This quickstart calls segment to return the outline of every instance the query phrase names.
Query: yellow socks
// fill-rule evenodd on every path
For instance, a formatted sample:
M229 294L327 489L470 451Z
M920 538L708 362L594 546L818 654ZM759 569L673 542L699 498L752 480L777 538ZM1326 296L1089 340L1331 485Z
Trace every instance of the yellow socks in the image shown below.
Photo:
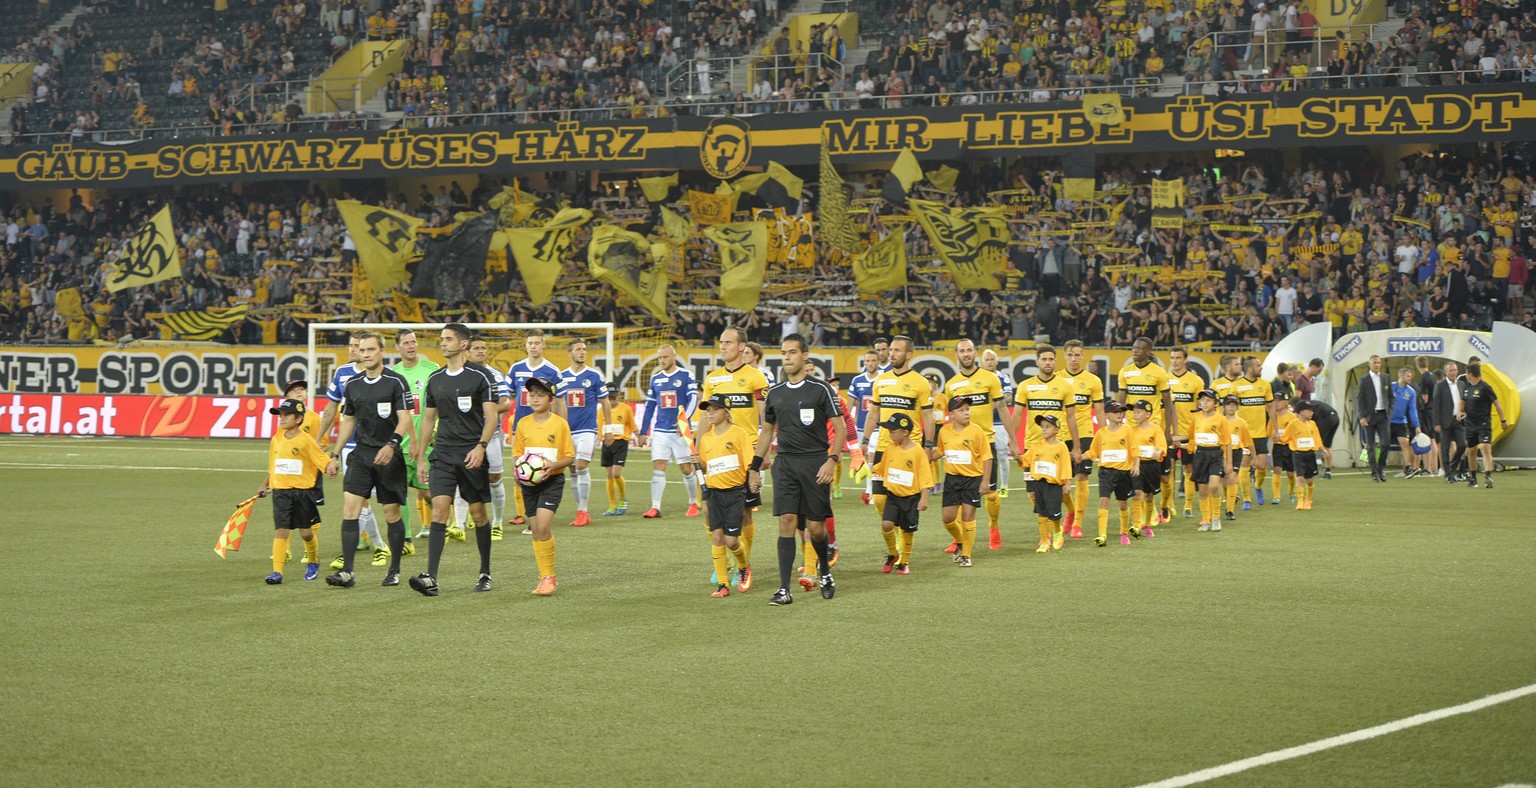
M1062 508L1061 511L1064 518L1068 514L1075 512L1075 504L1072 485L1069 483L1061 486L1063 498Z
M896 530L894 528L890 530L882 530L882 536L886 545L889 556L894 557L898 555Z
M1254 500L1252 492L1253 488L1249 473L1249 469L1238 467L1237 472L1238 488L1240 492L1242 501L1249 502Z
M431 512L431 504L429 500L416 497L416 506L418 517L418 530L425 530L432 521ZM521 498L520 493L513 495L519 500L519 512L521 505Z
M960 523L962 534L960 541L960 549L963 556L970 557L974 546L976 533L976 525L975 521L965 521Z
M911 558L915 536L915 532L909 531L902 531L900 539L901 545L898 563L905 564L909 564Z
M724 545L712 545L712 558L718 583L725 586L728 582L729 574L727 559L728 551Z
M616 485L619 501L627 501L627 483L625 478L621 475L614 480Z
M1296 489L1296 479L1294 475L1286 475L1286 492L1289 497L1295 495ZM1276 491L1278 497L1278 488ZM1278 473L1276 477L1278 480Z
M532 541L533 549L540 577L550 577L555 576L555 542L552 536L548 539L543 541Z
M1081 528L1086 512L1090 489L1089 481L1085 479L1080 479L1075 482L1074 493L1074 528Z
M748 568L747 553L742 545L739 542L737 547L729 550L731 556L735 558L738 568Z
M289 537L274 537L273 544L273 550L271 558L274 572L281 573L288 555L289 541Z
M1271 478L1272 493L1274 498L1279 498L1281 489L1281 473L1277 471Z
M1191 511L1194 507L1193 503L1198 495L1195 481L1186 474L1184 481L1185 499L1185 504L1184 509Z
M745 553L750 557L755 531L755 523L749 523L743 525L740 542Z
M1142 514L1141 522L1139 527L1143 529L1149 528L1153 524L1158 508L1155 501L1149 497L1144 502L1144 507L1141 514Z
M1225 506L1228 511L1235 511L1237 500L1237 489L1229 484L1225 489Z
M1104 506L1100 506L1097 511L1098 536L1101 540L1107 537L1107 531L1109 516L1109 512L1108 508ZM1125 518L1122 512L1122 524Z
M517 494L513 495L516 515L519 518L526 518L523 497L521 493L521 489L517 489ZM429 522L429 520L423 522Z
M883 493L876 493L871 496L871 503L873 507L877 518L882 518L887 495Z
M1171 477L1169 482L1162 485L1161 492L1161 506L1172 511L1173 496L1174 491ZM1148 504L1152 504L1152 501L1149 497Z
M313 532L317 529L311 527L312 536L308 539L303 539L302 534L301 535L305 550L305 557L306 563L318 563L318 535ZM286 546L284 551L286 555Z
M950 534L956 543L962 542L963 534L960 523L957 519L956 521L943 522L944 527Z
M1262 489L1262 487L1267 476L1268 471L1267 466L1263 468L1257 468L1254 470L1255 476L1255 487Z
M984 496L985 507L989 520L989 527L996 530L999 526L999 522L1001 505L1001 499L998 493L992 492Z
M812 543L808 537L803 539L801 546L802 550L804 572L811 575L818 575L818 560Z
M605 486L609 510L617 507L617 501L616 480L612 477L607 477Z
M1119 510L1120 533L1123 534L1127 533L1131 515L1131 509L1127 506ZM1101 519L1101 524L1100 533L1101 537L1105 535L1105 529L1103 521L1107 519L1107 512Z
M1042 515L1038 515L1037 518L1041 542L1047 546L1050 542L1053 531L1053 521Z

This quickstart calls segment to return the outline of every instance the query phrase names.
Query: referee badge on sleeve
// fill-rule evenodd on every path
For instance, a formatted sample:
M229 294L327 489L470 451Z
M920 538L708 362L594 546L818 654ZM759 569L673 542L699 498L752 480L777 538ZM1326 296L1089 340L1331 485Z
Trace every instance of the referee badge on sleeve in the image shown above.
M799 411L800 422L805 426L809 426L813 423L815 415L815 408L801 408Z
M457 404L458 408L462 413L466 413L470 412L472 405L472 396L459 396L457 399Z

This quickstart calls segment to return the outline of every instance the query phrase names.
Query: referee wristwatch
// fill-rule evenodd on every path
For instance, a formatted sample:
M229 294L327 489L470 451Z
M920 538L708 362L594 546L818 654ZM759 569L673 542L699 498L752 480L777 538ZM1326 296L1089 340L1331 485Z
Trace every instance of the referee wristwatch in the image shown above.
M483 440L477 441L477 445L482 448L488 448L488 442Z

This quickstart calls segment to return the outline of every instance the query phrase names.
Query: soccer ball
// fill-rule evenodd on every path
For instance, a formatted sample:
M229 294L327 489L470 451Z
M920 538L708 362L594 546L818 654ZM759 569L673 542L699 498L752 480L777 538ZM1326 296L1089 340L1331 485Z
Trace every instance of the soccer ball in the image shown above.
M543 455L532 453L525 453L518 457L514 465L514 474L519 481L526 484L537 484L543 481L548 475L547 469L550 462Z

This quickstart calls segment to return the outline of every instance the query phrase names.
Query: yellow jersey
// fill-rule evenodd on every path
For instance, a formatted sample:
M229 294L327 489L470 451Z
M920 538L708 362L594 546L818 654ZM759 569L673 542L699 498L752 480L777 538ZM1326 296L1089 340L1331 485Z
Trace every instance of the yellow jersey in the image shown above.
M1264 379L1251 380L1246 378L1239 378L1234 384L1233 391L1239 399L1239 409L1238 414L1247 424L1251 433L1265 439L1269 438L1269 410L1274 398L1272 387L1269 381Z
M272 489L310 489L315 486L317 473L329 464L330 458L303 427L292 437L287 437L282 430L273 435L269 443L268 486Z
M993 457L992 440L975 420L974 414L970 423L962 430L951 424L947 424L938 430L937 447L941 451L947 474L969 477L981 477Z
M575 459L575 451L568 422L556 414L547 412L543 414L535 413L518 420L513 436L512 455L514 459L525 453L539 454L551 463L566 459ZM551 476L565 473L563 468L552 473ZM546 417L541 421L537 421L540 415Z
M715 394L723 395L727 402L732 422L741 427L749 436L751 443L755 447L760 425L758 404L765 396L770 384L760 369L743 363L734 370L722 367L710 373L705 378L701 401L706 401Z
M1080 439L1091 437L1094 427L1094 407L1098 406L1101 410L1105 397L1103 381L1098 376L1085 368L1077 373L1067 372L1065 376L1073 380L1075 399L1075 415Z
M306 406L306 411L301 424L301 429L313 439L317 445L321 442L320 430L319 430L321 419L320 415Z
M1130 471L1134 466L1137 460L1134 448L1133 430L1123 423L1117 427L1108 425L1094 434L1088 455L1098 461L1102 468Z
M1246 421L1239 416L1225 417L1226 429L1229 440L1230 449L1254 449L1254 442Z
M910 368L900 373L890 370L879 375L873 382L873 401L879 408L879 419L883 422L896 413L905 413L913 420L915 443L921 443L922 411L932 409L931 384L920 374ZM877 450L885 452L891 445L886 430L881 430Z
M1025 461L1031 480L1062 486L1073 476L1073 467L1070 453L1065 443L1057 440L1050 443L1040 442L1029 447L1025 453Z
M1034 420L1036 416L1043 414L1055 415L1061 422L1060 434L1070 437L1069 427L1066 423L1066 408L1075 405L1076 397L1075 382L1062 375L1054 375L1047 380L1035 375L1020 383L1015 392L1015 403L1027 407L1026 445L1031 446L1041 443L1043 439L1039 427Z
M957 373L949 379L944 390L950 403L958 399L963 399L969 403L971 412L971 423L979 427L990 438L995 435L994 416L994 405L1003 401L1004 393L1001 381L996 373L977 367L971 374Z
M1123 366L1118 375L1119 388L1126 393L1126 404L1131 404L1140 399L1147 399L1152 406L1150 421L1163 425L1163 405L1162 394L1170 390L1168 374L1164 368L1153 362L1141 367L1132 362Z
M1132 446L1140 461L1146 463L1160 463L1166 454L1168 446L1165 431L1158 425L1149 420L1143 425L1139 425L1132 428L1133 441ZM1143 472L1155 472L1145 468Z
M1219 410L1220 403L1228 394L1236 394L1235 386L1243 378L1229 378L1222 376L1213 380L1210 387L1216 395Z
M1304 421L1298 418L1294 422L1290 423L1284 436L1286 442L1294 452L1313 452L1321 450L1322 444L1319 431L1315 421Z
M931 392L932 406L934 414L934 421L936 428L941 425L948 423L948 405L949 397L941 390L937 392Z
M1205 388L1204 380L1192 370L1187 369L1182 375L1169 375L1169 390L1177 420L1175 426L1175 434L1182 435L1187 428L1190 420L1198 408L1198 392Z
M616 441L630 441L637 430L632 408L628 403L621 401L609 409L609 417L602 424L602 435L606 438L611 438Z
M725 432L721 433L712 427L701 432L698 438L698 454L705 471L705 485L712 489L735 489L744 486L747 481L747 473L750 466L752 445L748 434L738 425L727 423Z
M881 460L872 473L883 478L883 483L888 494L900 497L919 495L934 485L930 462L926 451L909 439L907 447L891 445L884 449Z
M1206 413L1197 411L1192 417L1191 422L1184 436L1195 445L1196 449L1231 448L1230 432L1227 428L1225 415L1219 412Z
M1276 422L1275 432L1277 433L1276 443L1279 445L1290 446L1287 431L1290 425L1299 420L1293 411L1287 409L1281 413Z

